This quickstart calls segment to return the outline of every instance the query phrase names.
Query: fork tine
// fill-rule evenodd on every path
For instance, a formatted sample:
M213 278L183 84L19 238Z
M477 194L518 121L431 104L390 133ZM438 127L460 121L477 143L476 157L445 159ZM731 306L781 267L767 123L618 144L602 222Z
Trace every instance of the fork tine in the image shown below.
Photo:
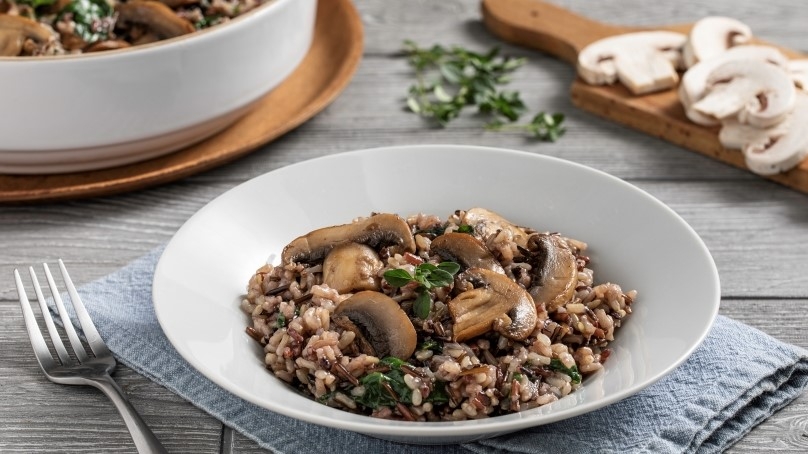
M79 361L83 363L89 360L89 358L72 324L52 275L47 264L43 262L43 265L49 286L69 340Z
M60 335L55 326L51 314L44 297L37 277L33 267L29 267L29 273L32 280L36 297L38 302L50 336L56 351L63 365L70 365L75 362L70 357L61 339Z
M47 375L47 371L53 369L56 365L42 335L26 293L21 279L18 270L14 269L14 274L17 290L27 330L37 360L44 373Z
M94 354L99 357L111 354L97 330L84 305L70 277L62 260L58 260L62 276L66 284L76 313L78 317L83 331L90 347Z

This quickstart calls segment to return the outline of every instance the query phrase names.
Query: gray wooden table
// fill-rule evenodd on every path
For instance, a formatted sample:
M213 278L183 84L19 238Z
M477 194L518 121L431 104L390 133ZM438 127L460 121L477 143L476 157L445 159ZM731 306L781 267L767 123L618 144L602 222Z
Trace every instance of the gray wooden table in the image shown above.
M622 178L653 194L683 216L703 238L717 262L722 284L721 313L758 328L786 342L808 348L808 196L574 109L566 93L575 73L567 64L530 51L503 45L504 52L530 59L515 77L511 87L520 90L531 111L559 111L567 114L568 132L556 145L529 141L519 135L482 131L476 118L463 118L444 130L427 127L420 119L402 109L402 99L413 76L398 52L403 39L413 39L422 44L457 44L482 50L498 44L480 24L477 0L406 1L358 0L366 34L364 59L351 85L328 109L289 135L232 164L172 184L119 196L45 205L0 207L0 444L1 452L135 452L121 419L104 396L90 388L61 386L48 382L38 368L27 339L11 277L13 268L63 258L68 261L73 279L82 284L113 271L152 248L166 242L186 219L216 196L250 178L299 161L343 151L385 145L424 143L451 143L500 146L560 157L600 169ZM645 25L690 22L707 15L729 15L748 23L759 37L808 53L808 4L800 0L731 0L655 2L636 0L555 0L573 10L614 23ZM255 444L173 394L122 366L114 375L148 423L171 452L260 452ZM802 452L808 451L808 393L804 395L753 430L731 449L735 452L779 451Z

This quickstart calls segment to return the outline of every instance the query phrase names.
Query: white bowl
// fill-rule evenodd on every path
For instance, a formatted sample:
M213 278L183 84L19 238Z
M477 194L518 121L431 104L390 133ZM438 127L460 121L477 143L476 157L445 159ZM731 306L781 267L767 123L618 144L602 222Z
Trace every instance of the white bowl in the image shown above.
M714 262L700 238L676 213L648 194L619 179L593 169L562 160L524 152L466 146L409 146L374 149L333 155L282 168L246 182L220 196L190 218L169 243L158 264L153 285L154 306L161 327L178 352L206 377L233 393L264 408L308 422L408 443L454 443L486 438L583 414L624 398L655 382L683 362L704 339L717 313L720 297L719 281ZM555 231L586 242L597 282L615 282L639 292L630 317L616 334L613 351L603 370L586 379L581 389L549 405L510 415L463 422L411 423L376 419L327 407L302 396L265 370L260 346L243 332L250 321L238 306L252 273L292 239L315 228L343 223L375 211L408 214L423 212L446 217L456 209L466 209L476 206L489 208L518 224Z
M250 106L286 78L304 58L313 38L316 0L274 0L225 24L169 40L122 50L82 55L47 57L0 57L0 77L5 87L0 94L0 171L7 173L44 173L93 169L135 162L170 152L204 139L228 126L246 112Z

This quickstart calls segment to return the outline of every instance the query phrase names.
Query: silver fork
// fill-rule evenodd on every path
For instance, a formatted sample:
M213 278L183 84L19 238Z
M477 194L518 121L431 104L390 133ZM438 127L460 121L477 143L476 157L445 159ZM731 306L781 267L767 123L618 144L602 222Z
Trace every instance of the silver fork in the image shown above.
M26 294L19 272L15 268L14 275L25 322L35 355L42 370L49 380L56 383L72 385L87 385L95 387L102 391L115 405L130 432L139 453L163 453L167 452L130 403L121 389L110 375L116 365L116 361L100 336L88 314L61 259L59 266L75 311L88 344L94 356L88 355L71 322L52 275L47 264L43 264L49 287L77 361L71 358L61 339L50 313L33 267L28 267L39 307L59 360L54 359L49 350Z

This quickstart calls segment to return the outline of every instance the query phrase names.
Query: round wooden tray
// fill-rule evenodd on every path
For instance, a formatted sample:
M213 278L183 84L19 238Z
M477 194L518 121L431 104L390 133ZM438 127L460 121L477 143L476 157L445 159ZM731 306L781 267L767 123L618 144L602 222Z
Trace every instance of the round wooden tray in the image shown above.
M130 165L94 171L49 175L0 175L0 203L12 203L62 200L114 194L166 183L221 165L244 155L290 131L318 113L334 100L348 84L359 64L363 49L363 29L360 17L350 0L319 0L314 39L308 54L298 68L278 87L258 102L250 112L224 131L202 142L177 152L155 159Z

